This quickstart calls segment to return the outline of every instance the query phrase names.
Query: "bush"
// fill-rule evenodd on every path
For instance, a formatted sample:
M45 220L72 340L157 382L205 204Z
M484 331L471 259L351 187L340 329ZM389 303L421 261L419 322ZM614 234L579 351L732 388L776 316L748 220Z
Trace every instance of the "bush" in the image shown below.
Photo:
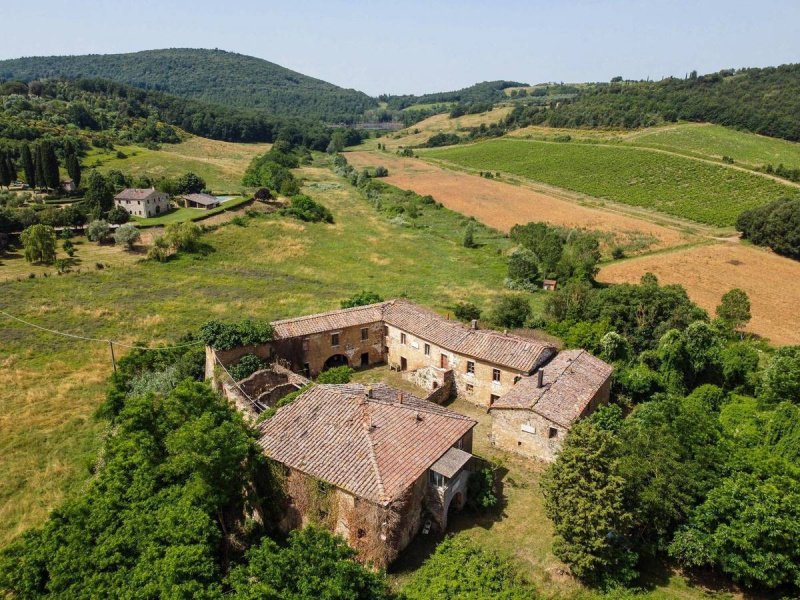
M62 247L64 251L68 257L73 257L75 253L74 245L71 240L68 239L63 241Z
M374 177L378 178L382 177L386 177L390 174L389 173L387 168L381 165L375 168Z
M487 466L471 474L468 483L468 504L475 510L482 512L492 508L498 505L499 500L495 492L495 482L493 469Z
M238 382L248 377L257 371L264 369L268 364L254 354L244 354L235 365L228 367L228 371L233 379Z
M777 253L800 261L800 199L785 198L770 203L741 213L736 221L736 228L742 232L742 237L751 241L755 244L769 247Z
M20 239L24 249L24 255L26 260L31 263L40 262L46 264L51 264L55 261L56 253L56 238L54 229L48 225L36 224L25 229L21 234Z
M167 226L163 237L166 244L176 251L194 252L198 248L201 231L197 224L190 222L184 222L182 223L174 223Z
M130 220L130 215L123 207L116 206L108 212L107 217L108 222L112 224L116 224L120 225L126 223Z
M497 325L508 328L516 328L523 327L532 313L531 307L527 297L520 295L509 295L502 296L496 301L491 314L491 321Z
M94 220L87 226L86 231L87 238L100 244L106 241L109 237L111 230L111 228L108 222L104 220Z
M333 223L334 221L332 214L326 207L319 203L304 195L297 195L292 198L290 206L285 208L281 209L280 213L307 222L320 222Z
M127 249L132 249L136 242L140 239L141 235L140 231L132 224L128 223L122 225L114 232L113 237L116 244L125 245Z
M454 308L454 316L459 320L465 322L470 322L479 319L481 315L481 311L475 304L467 302L458 302Z
M341 366L326 370L319 375L317 379L317 383L324 384L344 384L350 382L353 373L353 369L347 366Z
M228 350L237 347L264 344L270 342L273 338L273 328L269 322L247 319L237 323L224 323L214 320L208 321L201 327L200 338L206 345L218 350Z
M349 308L382 302L383 302L383 298L374 292L364 290L354 295L347 299L340 302L341 309Z

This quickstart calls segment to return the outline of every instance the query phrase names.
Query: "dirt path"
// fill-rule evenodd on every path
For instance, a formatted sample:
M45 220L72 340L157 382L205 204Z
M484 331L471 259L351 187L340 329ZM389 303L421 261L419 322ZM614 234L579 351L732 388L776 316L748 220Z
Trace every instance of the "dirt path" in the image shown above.
M543 221L564 227L580 227L608 232L621 238L652 237L650 250L687 244L700 239L697 235L623 214L581 204L578 199L567 199L567 193L561 196L532 189L526 185L516 185L448 169L417 159L403 158L388 153L350 152L346 156L351 164L357 168L382 164L388 168L390 175L385 179L387 183L425 195L429 194L450 209L475 218L492 227L507 232L513 225L533 221Z

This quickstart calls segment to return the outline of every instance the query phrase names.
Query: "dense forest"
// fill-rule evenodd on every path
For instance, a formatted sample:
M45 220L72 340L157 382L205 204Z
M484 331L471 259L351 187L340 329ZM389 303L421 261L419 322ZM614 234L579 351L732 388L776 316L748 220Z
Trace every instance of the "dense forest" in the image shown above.
M377 101L361 92L341 88L334 85L290 70L262 59L219 50L193 49L163 49L124 54L106 55L31 57L0 61L0 79L29 81L46 78L104 78L149 90L154 90L213 104L256 110L275 116L299 117L332 123L356 121L366 110L377 106Z
M498 80L489 82L482 82L456 91L432 93L421 95L380 95L379 100L386 102L389 109L403 109L416 104L451 103L471 104L476 103L494 103L506 98L504 90L511 87L520 87L528 84L511 81ZM0 74L2 68L0 65Z
M530 106L521 108L508 119L518 125L544 124L556 127L644 127L681 120L701 122L709 122L794 141L800 140L800 63L773 67L730 70L699 76L694 72L685 79L669 78L656 82L637 82L615 81L610 84L593 86L574 98L551 103L548 107Z

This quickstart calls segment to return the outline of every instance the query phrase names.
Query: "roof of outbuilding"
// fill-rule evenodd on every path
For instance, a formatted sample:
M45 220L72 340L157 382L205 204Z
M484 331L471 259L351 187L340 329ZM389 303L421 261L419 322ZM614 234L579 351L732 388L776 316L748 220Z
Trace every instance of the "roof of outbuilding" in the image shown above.
M259 444L270 458L370 501L385 505L397 498L433 465L477 423L473 420L430 402L382 384L371 385L346 384L342 385L316 385L308 390L261 425Z
M144 200L157 193L155 189L151 187L152 188L127 188L118 193L114 198L117 200Z
M319 333L377 322L383 322L399 328L445 349L522 372L530 372L551 358L555 353L555 348L549 343L484 329L473 329L457 321L450 320L430 310L406 300L397 299L380 303L272 322L276 338L282 339Z
M195 203L207 206L212 205L219 204L220 200L215 196L209 194L203 193L192 193L183 195L182 198L189 200Z
M573 422L578 419L594 396L610 377L613 370L612 366L593 356L584 350L568 350L560 353L548 364L541 368L543 375L542 387L538 387L538 374L528 377L524 377L506 394L494 402L490 410L501 409L528 409L563 427L570 427Z
M458 448L451 447L445 454L430 467L430 469L448 478L454 477L469 461L472 457L472 455Z

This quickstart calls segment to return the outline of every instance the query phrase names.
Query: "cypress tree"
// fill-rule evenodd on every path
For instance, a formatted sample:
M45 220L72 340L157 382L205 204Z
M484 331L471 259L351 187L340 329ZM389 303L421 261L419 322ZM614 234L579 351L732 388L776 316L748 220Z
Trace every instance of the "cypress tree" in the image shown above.
M69 175L77 188L80 184L81 178L81 169L79 160L72 145L70 144L67 149L67 153L65 161L65 165Z
M7 165L7 158L5 152L0 152L0 187L4 186L8 187L11 181L10 176Z
M45 179L48 187L54 190L58 190L60 187L60 176L58 160L53 147L50 143L45 144L44 160Z
M17 166L12 155L10 153L6 155L6 160L7 170L9 174L10 183L17 181Z
M35 149L34 158L36 187L43 190L47 185L44 168L43 152L42 143L40 143Z
M36 184L36 172L33 159L31 155L29 144L23 144L21 151L21 155L22 165L25 175L26 182L30 188L35 188Z

